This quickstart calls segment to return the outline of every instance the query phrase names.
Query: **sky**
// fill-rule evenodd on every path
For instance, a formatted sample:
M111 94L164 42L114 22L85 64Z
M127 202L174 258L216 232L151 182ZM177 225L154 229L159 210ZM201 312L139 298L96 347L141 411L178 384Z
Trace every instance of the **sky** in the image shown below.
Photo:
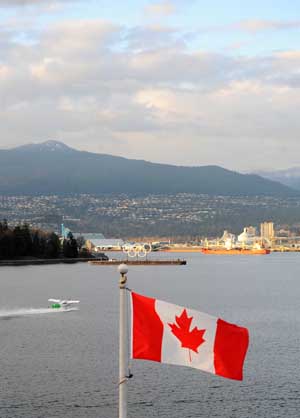
M0 148L5 149L29 143L57 140L77 149L163 163L192 166L216 165L243 172L284 169L300 165L300 93L300 2L293 0L244 0L166 0L160 1L138 0L0 0Z

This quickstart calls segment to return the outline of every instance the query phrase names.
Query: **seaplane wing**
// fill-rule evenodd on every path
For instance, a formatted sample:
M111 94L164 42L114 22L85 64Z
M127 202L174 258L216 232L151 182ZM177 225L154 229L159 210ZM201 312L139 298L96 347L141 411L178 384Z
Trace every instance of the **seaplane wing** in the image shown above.
M81 301L77 300L72 300L56 299L51 298L47 300L49 301L47 302L50 302L56 304L65 305L63 306L68 305L77 304Z

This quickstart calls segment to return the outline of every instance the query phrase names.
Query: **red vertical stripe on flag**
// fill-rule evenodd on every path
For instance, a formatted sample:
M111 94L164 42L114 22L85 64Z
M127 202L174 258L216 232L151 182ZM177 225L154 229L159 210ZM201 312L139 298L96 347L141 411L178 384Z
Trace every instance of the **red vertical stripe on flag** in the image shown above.
M155 299L143 296L132 292L132 306L133 310L132 319L133 322L132 327L132 357L136 359L145 359L160 362L161 360L162 343L163 333L163 324L155 309Z
M218 318L217 327L214 345L214 358L215 374L228 378L239 380L243 380L243 365L249 343L249 338L248 329L228 323Z

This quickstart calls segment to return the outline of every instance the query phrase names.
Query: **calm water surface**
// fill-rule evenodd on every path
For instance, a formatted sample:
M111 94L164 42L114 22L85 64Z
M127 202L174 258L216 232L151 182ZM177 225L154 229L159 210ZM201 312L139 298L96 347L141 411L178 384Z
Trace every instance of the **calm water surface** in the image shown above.
M184 306L191 307L248 327L250 331L250 346L245 367L244 382L235 382L188 368L164 365L136 360L131 367L135 377L129 381L129 418L160 417L173 418L218 417L222 418L285 417L300 417L300 254L272 254L268 256L212 256L197 254L183 254L188 262L187 266L131 267L128 274L129 286L138 292ZM103 418L118 417L118 275L116 267L100 267L85 264L69 265L0 268L0 418L50 418L54 417L73 418L80 417ZM49 313L43 311L49 297L80 298L80 311L66 313ZM40 309L35 313L24 316L28 309Z

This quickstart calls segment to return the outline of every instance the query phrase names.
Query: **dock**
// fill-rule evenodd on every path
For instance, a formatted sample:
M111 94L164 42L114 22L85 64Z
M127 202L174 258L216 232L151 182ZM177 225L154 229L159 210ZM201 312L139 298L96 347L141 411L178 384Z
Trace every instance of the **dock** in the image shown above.
M138 266L147 265L185 265L187 264L186 260L177 259L175 260L129 260L125 259L127 260L93 260L88 262L89 264L98 265L106 265L104 266L113 265L121 265L119 264L134 265Z

